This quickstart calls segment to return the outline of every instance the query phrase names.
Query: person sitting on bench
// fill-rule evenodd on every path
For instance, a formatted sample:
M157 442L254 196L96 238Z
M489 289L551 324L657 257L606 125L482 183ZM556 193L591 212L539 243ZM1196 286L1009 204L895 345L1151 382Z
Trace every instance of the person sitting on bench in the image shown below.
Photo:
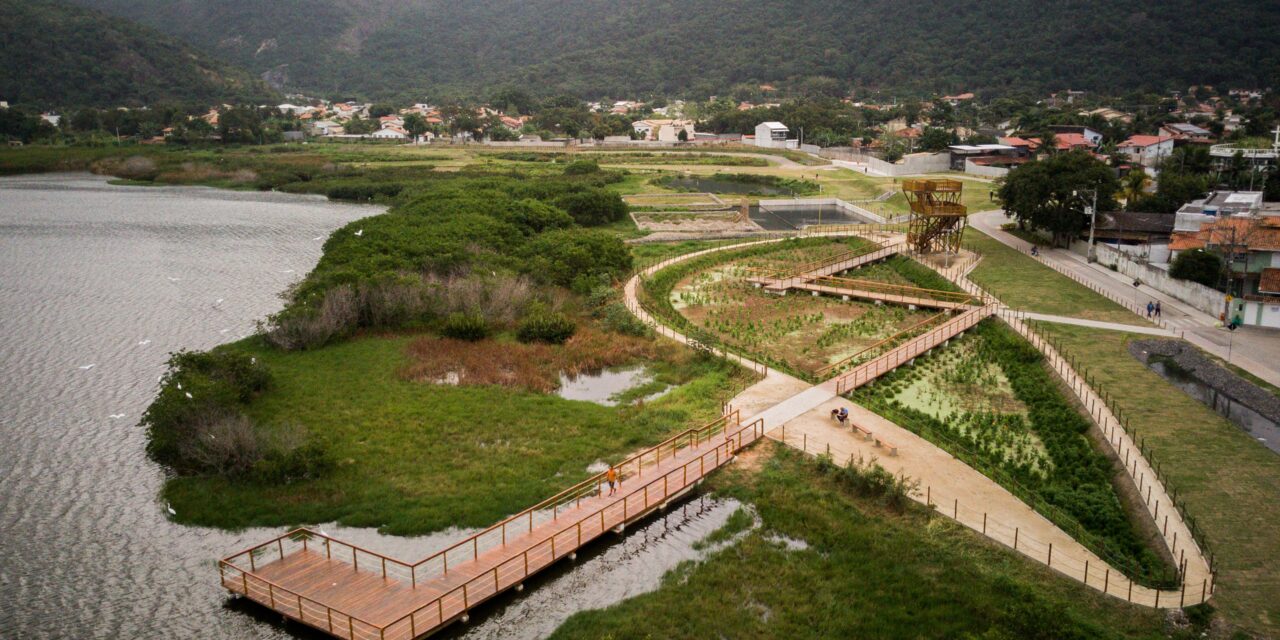
M847 407L841 407L836 414L836 419L842 427L848 421L849 413Z

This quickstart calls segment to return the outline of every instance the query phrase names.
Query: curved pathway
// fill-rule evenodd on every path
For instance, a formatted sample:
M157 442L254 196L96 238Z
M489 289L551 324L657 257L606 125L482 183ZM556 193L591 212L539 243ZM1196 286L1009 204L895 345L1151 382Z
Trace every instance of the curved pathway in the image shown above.
M828 454L839 463L873 460L887 470L920 483L912 497L980 533L1089 586L1128 601L1149 606L1172 607L1201 602L1212 595L1212 572L1176 511L1169 508L1168 497L1144 459L1095 394L1049 346L1035 336L1015 312L1002 307L1001 314L1010 325L1035 344L1096 417L1108 441L1125 462L1135 480L1150 497L1147 508L1155 511L1158 525L1166 518L1164 534L1175 559L1187 562L1182 590L1159 591L1134 584L1117 570L999 484L920 436L836 395L833 381L814 386L734 353L723 354L729 359L764 374L764 378L737 396L731 403L749 422L761 418L768 437L814 455ZM664 336L689 345L688 337L659 322L639 306L641 280L671 265L708 253L734 249L759 243L741 243L677 256L647 268L630 279L624 287L624 303L641 320ZM948 269L938 270L971 293L993 299L966 278L979 258L967 252ZM848 405L855 429L838 428L829 418L831 409Z

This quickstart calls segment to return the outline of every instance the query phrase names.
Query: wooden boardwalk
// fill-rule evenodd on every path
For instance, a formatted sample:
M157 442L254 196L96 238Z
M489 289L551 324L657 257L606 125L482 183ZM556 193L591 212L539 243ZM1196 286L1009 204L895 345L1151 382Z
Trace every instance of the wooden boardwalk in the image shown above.
M865 280L833 277L828 276L794 284L789 288L820 294L870 300L917 307L950 310L970 309L978 303L978 299L969 294L937 290Z
M891 350L863 364L828 381L824 385L835 384L834 392L838 395L843 395L871 381L928 351L947 342L984 319L996 313L997 307L992 304L979 307L974 307L913 340Z
M800 284L823 277L830 276L888 258L902 251L904 244L887 245L868 252L849 252L821 260L797 266L784 273L776 273L771 275L752 277L747 280L772 292L783 292Z
M220 579L226 589L336 637L352 640L410 640L427 635L465 616L472 608L514 586L611 530L618 530L684 494L704 477L733 459L734 453L764 436L763 423L759 420L743 426L736 411L704 427L688 430L615 466L623 483L615 495L607 495L603 472L446 549L411 564L351 545L309 529L298 529L219 561Z

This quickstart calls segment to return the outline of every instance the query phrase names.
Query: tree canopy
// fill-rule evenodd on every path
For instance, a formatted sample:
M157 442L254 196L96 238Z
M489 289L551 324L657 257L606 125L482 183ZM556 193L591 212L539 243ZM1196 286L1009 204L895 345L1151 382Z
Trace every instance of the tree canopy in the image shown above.
M1021 224L1052 233L1056 244L1064 243L1081 231L1088 228L1089 218L1083 214L1086 206L1093 206L1093 190L1097 190L1097 205L1100 211L1113 210L1116 206L1114 197L1120 186L1111 169L1085 151L1072 151L1053 155L1043 160L1030 162L1011 170L997 192L1006 211Z

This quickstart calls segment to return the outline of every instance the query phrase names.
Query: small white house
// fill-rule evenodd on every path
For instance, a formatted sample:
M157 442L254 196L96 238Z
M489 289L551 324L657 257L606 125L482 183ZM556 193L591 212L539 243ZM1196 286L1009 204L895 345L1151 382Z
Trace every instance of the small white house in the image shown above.
M1124 154L1133 162L1146 167L1155 167L1161 160L1170 156L1174 149L1174 137L1165 135L1134 135L1117 146L1117 151Z
M408 138L408 133L404 130L395 126L386 126L370 135L375 139L398 140L404 140Z
M797 148L797 140L788 139L789 130L783 123L775 122L763 122L757 125L755 132L755 145L759 147L772 148Z

